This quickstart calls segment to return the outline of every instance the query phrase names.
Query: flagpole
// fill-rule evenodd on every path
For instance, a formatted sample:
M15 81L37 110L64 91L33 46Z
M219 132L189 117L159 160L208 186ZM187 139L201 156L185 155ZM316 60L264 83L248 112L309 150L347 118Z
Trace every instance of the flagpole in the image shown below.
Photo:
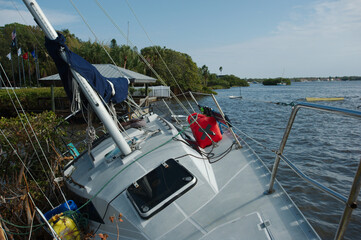
M19 84L21 88L21 73L20 66L19 55L19 51L17 41L17 37L15 37L15 47L17 51L16 55L17 54L18 65L19 79ZM14 30L16 34L16 27L15 25L15 30Z
M29 78L29 87L31 87L31 75L30 66L31 68L30 63L30 58L28 54L28 60L27 58L28 62L28 66Z
M23 75L24 87L26 86L25 72L24 68L23 57L24 56L21 56L22 66L23 71Z
M13 57L11 55L11 51L10 53L11 58L12 72L13 82L13 86L16 87L16 85L14 73L13 61Z
M18 67L19 79L19 86L21 87L22 86L21 81L21 74L20 63L19 56L17 56L18 63Z
M39 88L39 81L40 75L39 71L40 73L39 64L39 60L37 55L36 54L37 50L36 52L36 46L35 49L35 59L36 69L36 73L37 85Z

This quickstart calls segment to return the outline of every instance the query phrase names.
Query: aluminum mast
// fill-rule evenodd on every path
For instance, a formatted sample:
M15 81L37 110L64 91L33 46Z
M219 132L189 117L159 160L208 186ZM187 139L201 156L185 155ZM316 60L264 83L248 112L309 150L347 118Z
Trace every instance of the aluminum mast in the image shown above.
M71 69L73 77L79 85L83 93L100 120L102 121L106 128L109 132L114 141L124 155L127 155L131 153L131 150L118 128L116 124L106 109L98 95L93 89L86 79L79 74L75 70ZM58 35L39 6L35 0L22 0L28 9L33 16L36 22L44 32L49 39L54 40L58 37ZM66 56L65 52L61 51L61 56L65 62L68 62Z

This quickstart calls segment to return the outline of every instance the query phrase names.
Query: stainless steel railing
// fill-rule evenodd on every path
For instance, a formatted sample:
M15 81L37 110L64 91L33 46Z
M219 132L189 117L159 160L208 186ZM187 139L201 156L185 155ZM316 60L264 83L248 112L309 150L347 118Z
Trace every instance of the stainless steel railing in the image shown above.
M338 108L309 103L297 103L293 108L284 134L278 151L276 152L276 156L272 171L269 189L268 190L269 195L273 192L273 188L279 164L280 160L284 160L291 169L296 172L299 176L319 189L329 194L333 197L342 202L345 203L345 208L342 216L340 220L339 225L335 237L338 240L343 238L346 229L351 217L353 209L357 208L357 198L359 194L361 186L361 158L360 160L358 168L356 172L350 192L347 198L340 194L332 190L312 179L305 174L300 170L291 162L283 156L283 152L293 124L297 114L298 110L302 108L311 109L315 110L322 111L349 116L361 119L361 112L357 111Z

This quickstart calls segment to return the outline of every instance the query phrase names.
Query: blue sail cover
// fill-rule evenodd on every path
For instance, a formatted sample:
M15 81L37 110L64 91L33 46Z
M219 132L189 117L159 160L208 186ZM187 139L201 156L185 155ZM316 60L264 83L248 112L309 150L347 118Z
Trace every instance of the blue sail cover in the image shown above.
M125 100L127 96L128 92L128 79L123 77L115 78L106 78L100 74L96 68L84 59L78 55L74 53L69 50L65 43L65 38L62 34L58 33L58 37L54 40L51 40L45 37L45 45L50 55L53 59L55 63L62 81L63 85L68 97L72 100L72 74L69 68L73 69L86 79L89 83L99 94L103 98L105 102L109 103L110 101L114 103L119 103ZM67 59L68 63L63 60L60 55L61 49L63 49L66 54ZM109 82L113 84L115 92L115 96L112 96L112 88Z

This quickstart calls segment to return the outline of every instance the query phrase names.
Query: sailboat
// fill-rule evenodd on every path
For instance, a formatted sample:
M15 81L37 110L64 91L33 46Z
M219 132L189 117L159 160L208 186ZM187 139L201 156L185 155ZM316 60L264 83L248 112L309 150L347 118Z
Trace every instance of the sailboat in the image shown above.
M231 99L242 99L241 88L240 86L240 95L238 96L234 96L232 95L228 97Z
M114 120L113 115L108 112L108 101L123 101L126 97L128 81L125 77L117 80L104 79L85 62L66 47L63 37L55 32L35 0L23 0L36 21L46 34L46 45L58 68L64 84L75 81L91 107L107 129L107 134L92 144L89 148L67 164L64 169L64 181L70 196L77 208L69 207L73 204L65 204L65 210L70 215L82 215L88 217L88 228L97 238L101 234L109 239L278 239L321 239L311 225L276 179L277 169L281 159L287 161L282 154L291 127L297 112L301 108L320 109L361 118L360 112L325 107L308 103L295 105L277 154L272 172L242 138L235 133L231 123L212 94L215 108L199 105L199 110L189 114L186 122L171 123L153 112L143 114L139 119L142 123L122 131ZM286 162L300 175L324 191L347 203L336 237L340 240L344 233L361 185L357 180L350 195L346 198L319 184L308 179L290 162ZM61 239L62 231L49 224L47 226L56 239ZM47 215L58 214L53 208Z

